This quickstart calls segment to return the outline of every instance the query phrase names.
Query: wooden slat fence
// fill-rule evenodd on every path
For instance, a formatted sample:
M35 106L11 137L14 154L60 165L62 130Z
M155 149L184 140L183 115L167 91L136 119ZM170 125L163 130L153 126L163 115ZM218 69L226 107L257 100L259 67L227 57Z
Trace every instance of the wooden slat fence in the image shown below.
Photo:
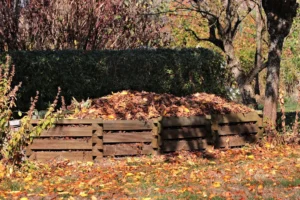
M32 160L48 161L52 159L63 159L87 161L99 160L105 156L129 156L153 154L159 154L176 151L185 150L203 150L209 147L224 148L243 146L247 143L257 142L258 136L262 134L262 118L255 112L246 114L214 115L210 116L176 117L161 118L149 121L142 121L134 120L128 121L124 120L78 119L66 119L57 121L56 126L45 131L37 138L33 138L33 142L27 147L26 152L27 156ZM34 125L39 122L33 119L32 124Z

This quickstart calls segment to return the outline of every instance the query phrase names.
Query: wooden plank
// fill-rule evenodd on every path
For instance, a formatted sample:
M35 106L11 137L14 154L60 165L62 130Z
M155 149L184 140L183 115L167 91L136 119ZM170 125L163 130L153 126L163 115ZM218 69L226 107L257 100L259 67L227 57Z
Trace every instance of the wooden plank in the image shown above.
M209 133L210 135L210 131L208 127L199 127L195 128L191 127L181 127L183 128L173 129L163 129L161 136L164 139L178 139L189 138L193 138L206 137Z
M216 148L233 147L243 146L247 143L254 143L258 140L257 139L256 135L250 135L240 136L237 135L233 136L222 136L215 140L215 146Z
M110 120L106 121L103 121L103 129L104 131L123 130L152 130L153 124L152 122L141 121L135 120Z
M61 125L66 124L94 124L92 123L102 124L103 120L101 119L60 119L56 121L55 124L63 124ZM29 123L33 124L37 124L42 120L34 119Z
M206 125L211 123L208 117L202 116L193 116L191 117L164 117L161 122L163 127L171 127L188 126L193 126Z
M260 119L259 115L255 112L251 112L249 113L244 113L246 114L240 113L234 114L218 115L218 123L220 124L231 123L248 122L255 122L259 120Z
M34 155L29 159L32 160L43 161L62 160L67 159L73 161L93 161L92 152L90 151L76 151L70 152L63 151L59 152L34 152Z
M126 143L131 142L129 143L135 142L139 143L146 142L151 142L153 137L152 134L152 132L131 132L129 133L114 133L104 134L103 137L103 143Z
M239 135L246 134L256 133L260 130L259 129L256 124L251 124L247 123L249 124L243 124L229 125L219 126L218 131L218 135L234 135L241 134Z
M90 150L92 149L92 139L86 140L67 140L49 139L34 139L32 144L30 146L31 150L74 150L81 150L85 149Z
M145 143L142 147L142 149L140 149L136 146L128 144L126 145L120 145L116 144L118 145L104 145L103 155L106 156L117 156L134 155L141 155L150 154L152 153L152 149L151 145L145 145Z
M162 149L163 152L168 152L184 150L202 150L206 148L206 141L203 139L194 139L192 140L166 140L163 142Z
M43 131L39 137L87 137L92 136L92 127L67 127L57 126L53 128L51 128L48 130Z

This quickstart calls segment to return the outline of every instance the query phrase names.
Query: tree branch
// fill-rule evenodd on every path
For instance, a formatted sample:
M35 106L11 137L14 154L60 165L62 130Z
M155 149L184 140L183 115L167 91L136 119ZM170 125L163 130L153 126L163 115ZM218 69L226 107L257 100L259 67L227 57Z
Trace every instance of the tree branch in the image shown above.
M185 31L190 32L190 34L192 34L195 38L196 40L200 42L201 41L206 41L211 43L218 47L223 51L224 51L224 48L222 40L218 40L220 39L209 37L211 38L201 38L197 35L195 31L189 28L185 28Z
M255 76L259 73L264 69L267 67L267 62L264 63L260 66L259 66L252 68L252 69L248 74L246 77L247 77L247 80L245 81L248 85L249 84L254 80Z

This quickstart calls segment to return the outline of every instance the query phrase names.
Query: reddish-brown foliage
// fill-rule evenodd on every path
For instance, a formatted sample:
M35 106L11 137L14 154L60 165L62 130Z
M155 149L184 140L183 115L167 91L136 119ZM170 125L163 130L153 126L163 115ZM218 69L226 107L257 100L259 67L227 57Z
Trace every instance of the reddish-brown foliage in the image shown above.
M162 116L200 116L214 114L241 113L246 113L252 111L249 107L225 100L213 94L202 93L198 93L183 97L179 97L169 94L158 94L150 92L123 91L116 93L90 101L79 103L75 101L69 106L69 110L75 110L75 114L71 117L78 118L92 118L115 119L127 119L125 120L140 119L145 120Z

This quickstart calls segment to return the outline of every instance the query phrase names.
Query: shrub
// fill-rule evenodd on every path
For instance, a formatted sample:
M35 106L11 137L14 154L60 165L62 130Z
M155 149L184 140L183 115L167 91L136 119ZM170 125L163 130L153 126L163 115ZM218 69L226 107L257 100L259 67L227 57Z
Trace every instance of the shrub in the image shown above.
M28 108L30 96L34 96L37 89L41 92L40 98L37 107L39 109L43 109L47 107L50 100L56 93L56 87L61 86L62 90L62 94L66 99L66 103L69 104L73 96L78 99L96 98L114 92L126 89L142 91L143 90L160 93L171 93L178 96L181 96L197 92L206 92L224 96L226 92L225 87L227 79L226 69L222 67L224 62L222 56L212 51L199 48L201 49L184 49L180 50L162 49L153 50L145 49L110 51L52 51L10 52L13 58L13 63L17 66L16 70L15 83L22 81L24 86L20 91L17 104L20 109Z
M38 136L44 130L50 127L55 121L58 115L58 114L53 112L56 107L60 90L59 90L57 95L53 103L49 108L44 119L39 122L37 126L33 127L31 126L30 122L35 105L38 99L38 91L35 98L31 102L31 106L26 116L23 117L21 121L21 127L17 130L11 129L9 125L9 121L12 116L12 109L16 106L15 102L17 92L21 86L21 83L20 83L12 89L11 88L13 79L15 72L14 66L11 67L10 61L11 61L10 57L7 54L6 58L6 62L0 64L0 159L4 158L5 159L13 162L13 163L21 161L24 156L24 148L30 141L34 136Z

